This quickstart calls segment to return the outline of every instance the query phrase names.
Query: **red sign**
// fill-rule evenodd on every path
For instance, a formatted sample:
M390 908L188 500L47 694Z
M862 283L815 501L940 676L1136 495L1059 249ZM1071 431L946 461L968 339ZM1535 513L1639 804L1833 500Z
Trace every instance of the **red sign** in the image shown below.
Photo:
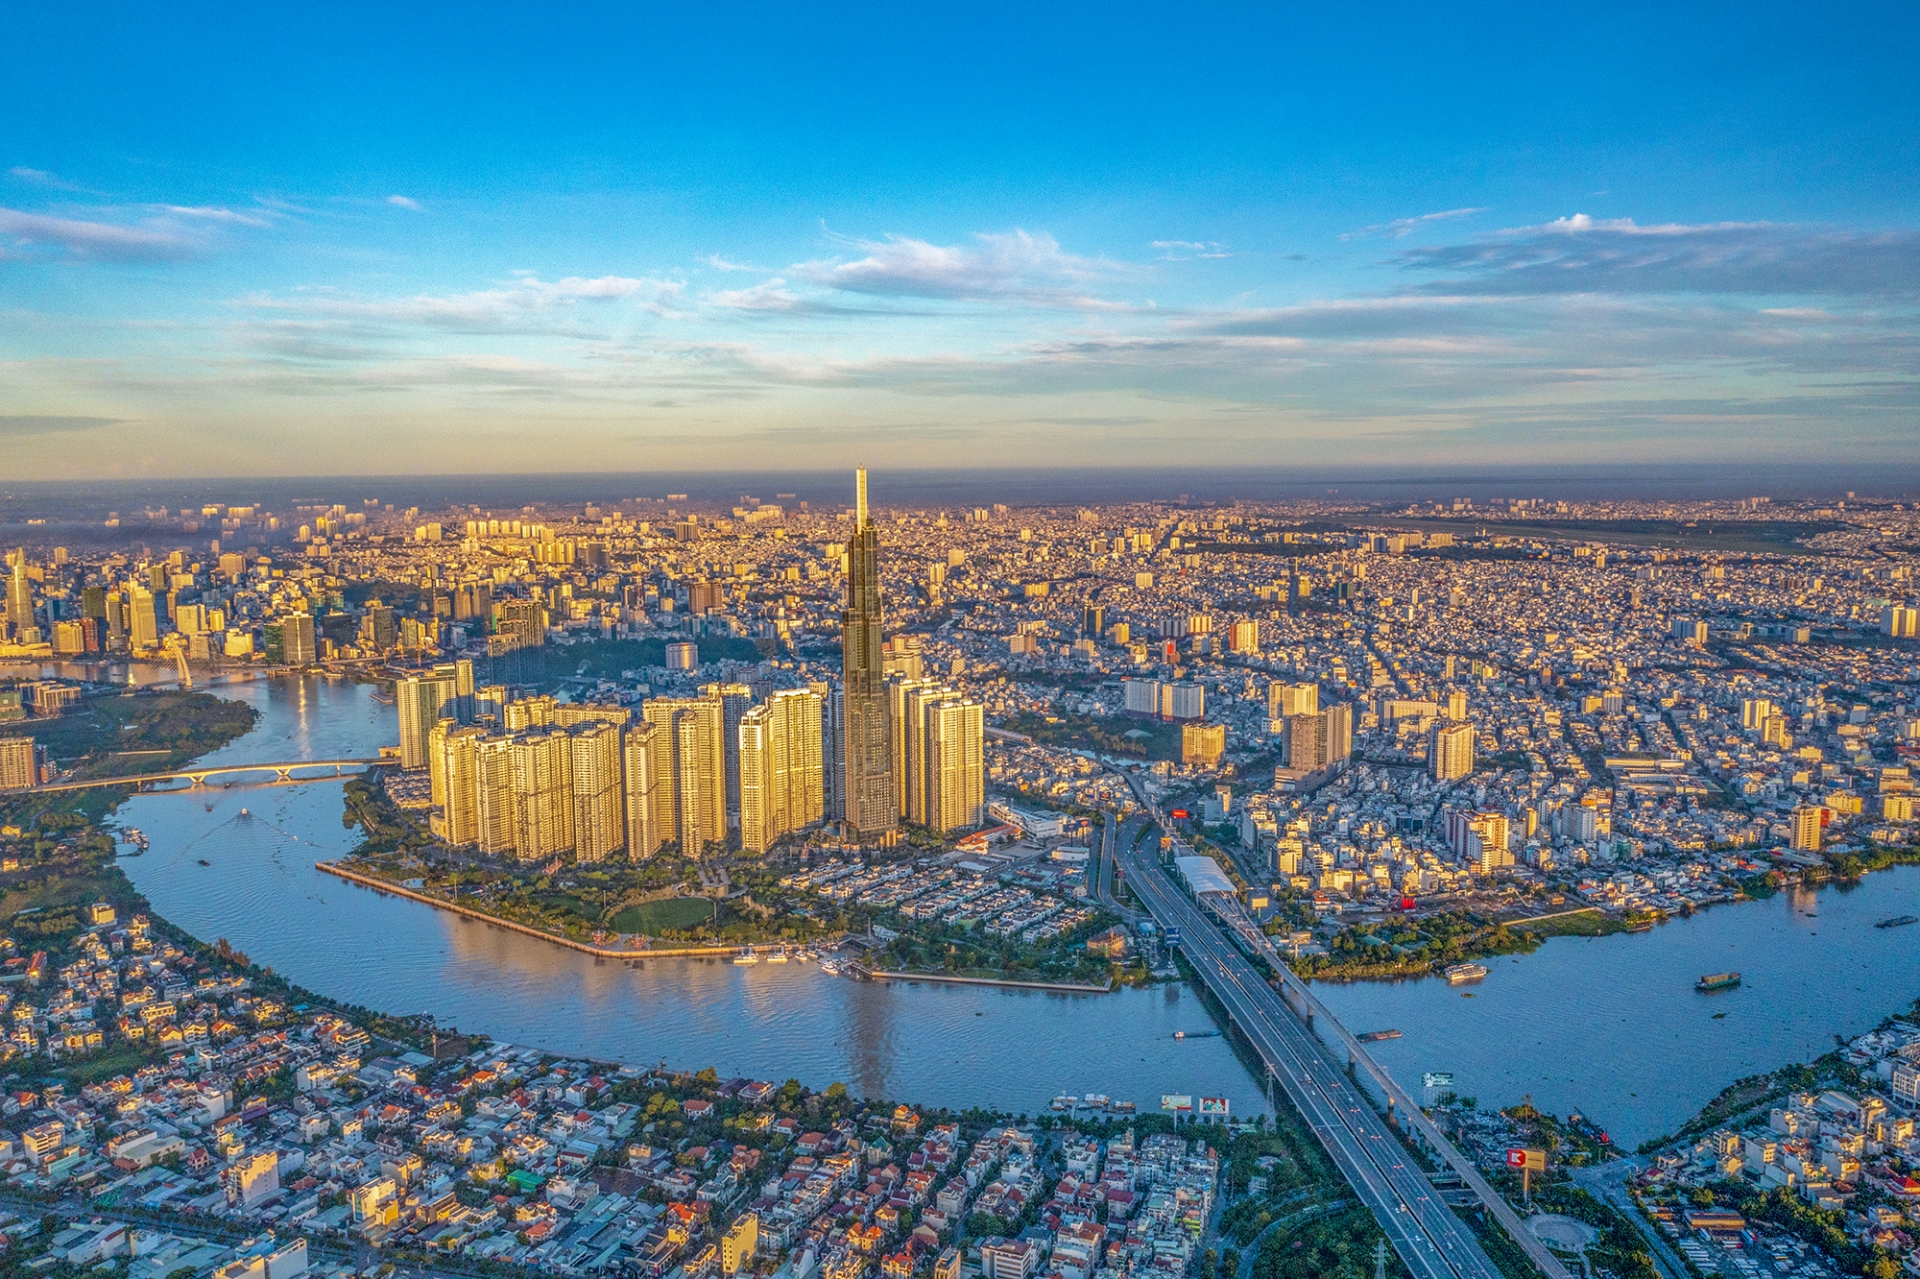
M1415 909L1417 904L1413 898L1409 897L1403 897L1399 904L1399 908L1403 911L1411 911Z
M1544 1171L1546 1158L1544 1150L1525 1148L1509 1148L1506 1152L1506 1164L1509 1168L1528 1171Z
M1190 816L1189 811L1185 809L1172 809L1170 816L1174 819L1185 819Z

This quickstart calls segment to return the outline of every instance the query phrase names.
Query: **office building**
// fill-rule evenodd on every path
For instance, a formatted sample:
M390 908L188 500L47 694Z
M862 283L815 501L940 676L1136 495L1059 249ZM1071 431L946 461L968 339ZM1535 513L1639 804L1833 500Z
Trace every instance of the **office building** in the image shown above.
M665 645L665 664L668 670L694 670L699 664L696 644L689 642L677 642Z
M841 720L843 709L842 687L836 682L821 680L809 682L809 690L822 698L822 735L823 819L837 824L845 820L843 804L845 751Z
M573 848L580 862L601 862L626 848L626 810L624 797L621 728L607 722L589 722L568 730L573 810Z
M1098 640L1105 632L1105 615L1104 606L1096 603L1088 603L1083 609L1080 637Z
M887 694L883 684L883 618L879 571L878 533L868 513L866 472L863 467L856 472L855 529L847 550L847 605L842 616L844 703L844 821L850 837L863 841L890 842L897 830L898 814L893 789L893 763Z
M1229 652L1241 655L1250 655L1259 653L1259 627L1256 621L1237 621L1231 624L1229 636Z
M1288 768L1305 773L1315 772L1328 766L1334 758L1330 739L1328 717L1318 713L1302 713L1289 716L1287 724Z
M8 589L8 618L15 628L24 629L36 626L35 613L25 551L22 547L13 554Z
M1882 609L1881 628L1886 636L1899 638L1914 638L1920 635L1920 609L1896 604L1889 604Z
M130 644L135 651L154 649L159 643L159 632L155 596L149 588L135 583L130 590L129 614Z
M1296 715L1317 713L1319 708L1319 689L1316 683L1301 683L1289 684L1276 681L1269 684L1268 693L1268 718L1275 720L1288 719Z
M658 818L659 785L665 763L667 734L658 724L642 721L633 725L626 733L623 751L623 781L626 818L626 846L630 861L641 861L651 856L667 839Z
M1437 780L1454 780L1468 776L1474 769L1475 731L1471 723L1453 723L1438 727L1434 731L1430 749L1429 767L1430 775Z
M288 614L282 621L282 647L284 663L293 667L310 666L318 660L313 618L307 612ZM137 611L140 588L134 587L134 606ZM139 646L138 625L136 621L134 643Z

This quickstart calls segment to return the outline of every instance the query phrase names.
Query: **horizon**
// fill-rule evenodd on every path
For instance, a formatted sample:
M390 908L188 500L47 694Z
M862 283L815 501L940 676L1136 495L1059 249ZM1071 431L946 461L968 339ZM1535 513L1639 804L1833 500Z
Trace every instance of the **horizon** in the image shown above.
M1906 8L1808 19L1792 5L1745 11L1739 23L1663 10L1541 15L1515 7L1469 22L1406 5L1346 16L1221 9L1205 23L1161 21L1151 10L939 13L713 14L584 7L526 22L509 10L152 16L130 8L20 14L0 120L0 467L36 479L598 471L930 467L1489 467L1903 464L1917 430L1920 108L1907 84L1920 23Z

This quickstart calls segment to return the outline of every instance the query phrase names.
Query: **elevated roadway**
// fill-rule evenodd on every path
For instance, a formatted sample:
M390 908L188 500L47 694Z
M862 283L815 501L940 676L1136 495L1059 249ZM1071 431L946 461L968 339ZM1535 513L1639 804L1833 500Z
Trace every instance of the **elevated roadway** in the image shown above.
M1418 1279L1496 1279L1501 1274L1464 1222L1443 1202L1388 1123L1397 1116L1455 1172L1548 1279L1574 1279L1571 1273L1532 1233L1498 1193L1287 966L1233 897L1210 894L1205 907L1172 881L1151 846L1128 843L1115 854L1129 886L1162 927L1180 928L1184 953L1202 981L1225 1008L1365 1205L1371 1210L1402 1260ZM1387 1097L1388 1113L1384 1119L1346 1067L1366 1070ZM1278 991L1237 948L1230 934L1236 935L1280 977ZM1315 1031L1316 1027L1346 1053L1344 1065ZM1141 794L1146 810L1161 819L1157 809Z

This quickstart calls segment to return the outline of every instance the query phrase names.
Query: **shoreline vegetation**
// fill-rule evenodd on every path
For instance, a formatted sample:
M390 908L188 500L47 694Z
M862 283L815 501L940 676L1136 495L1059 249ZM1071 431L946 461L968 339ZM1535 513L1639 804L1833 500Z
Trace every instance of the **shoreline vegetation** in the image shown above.
M351 871L381 891L391 891L603 958L627 960L666 956L674 950L694 958L784 948L840 948L865 950L865 967L877 981L928 977L964 984L1020 983L1080 993L1151 983L1153 974L1139 961L1119 962L1086 949L1085 940L1116 921L1103 913L1063 933L1035 941L991 935L982 928L905 917L892 911L862 907L791 887L790 875L804 864L790 845L763 857L737 853L690 858L668 849L636 864L620 858L585 864L559 856L542 863L509 862L436 843L417 813L396 806L377 779L354 778L344 788L342 823L362 830L363 842L328 872ZM903 862L948 851L945 843L910 844L894 855L865 853L869 863Z

